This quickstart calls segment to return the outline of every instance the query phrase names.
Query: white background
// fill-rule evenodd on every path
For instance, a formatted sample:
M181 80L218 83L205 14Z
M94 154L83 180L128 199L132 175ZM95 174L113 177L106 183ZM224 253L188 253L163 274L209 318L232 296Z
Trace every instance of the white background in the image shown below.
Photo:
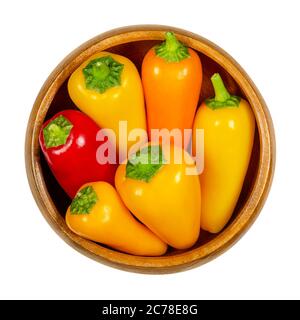
M299 131L300 125L300 90L299 1L215 1L211 0L201 1L140 1L81 1L11 1L0 1L0 103L1 107L0 128L1 155L0 162L0 298L42 298L147 299L278 298L300 298L299 286L300 282L300 220L299 197L300 175L299 171L300 157ZM198 33L219 45L234 57L245 69L261 91L271 111L277 135L277 158L276 171L272 189L267 202L257 221L244 237L231 249L219 258L203 266L183 273L168 275L143 275L119 271L102 265L80 254L66 244L52 230L39 212L29 189L25 172L24 155L24 143L27 120L34 100L41 86L54 67L73 49L93 36L113 28L133 24L148 24L171 25Z

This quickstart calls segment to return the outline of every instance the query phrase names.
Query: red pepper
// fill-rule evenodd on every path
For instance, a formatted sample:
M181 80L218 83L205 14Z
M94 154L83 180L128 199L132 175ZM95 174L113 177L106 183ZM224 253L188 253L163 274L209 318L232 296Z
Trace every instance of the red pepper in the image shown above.
M40 146L52 172L61 186L72 199L80 187L87 182L101 181L105 181L113 184L115 172L117 165L108 163L100 164L96 159L97 150L101 144L105 143L109 144L109 141L97 141L96 136L100 129L94 121L84 114L75 110L66 110L58 113L49 120L44 123L40 132L39 138Z

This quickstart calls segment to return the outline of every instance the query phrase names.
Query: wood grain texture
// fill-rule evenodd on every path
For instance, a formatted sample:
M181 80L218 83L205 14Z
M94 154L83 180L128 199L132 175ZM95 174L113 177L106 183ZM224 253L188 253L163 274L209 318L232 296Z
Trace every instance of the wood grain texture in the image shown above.
M182 271L205 263L216 257L229 248L247 231L258 215L267 197L274 171L275 159L275 139L273 127L269 112L261 95L249 77L236 61L225 52L214 44L198 35L172 27L147 25L121 28L104 33L94 38L82 45L65 58L50 75L42 87L33 107L28 123L26 136L25 155L27 174L32 193L41 211L48 222L57 233L70 245L84 254L100 262L123 270L146 273L168 273ZM76 108L68 96L66 84L70 75L80 64L94 53L105 50L124 55L133 61L139 69L144 55L149 48L164 38L164 31L173 30L178 38L189 46L197 51L202 60L203 68L203 85L199 103L205 98L213 95L213 91L210 81L210 77L214 72L219 72L230 92L242 96L248 100L254 112L257 126L255 140L250 164L242 191L234 213L230 221L221 233L214 235L202 231L200 238L194 246L187 250L178 250L170 249L164 257L139 257L122 253L116 251L78 236L68 229L64 220L65 211L70 201L64 192L57 183L40 152L38 137L42 123L57 112L63 109Z

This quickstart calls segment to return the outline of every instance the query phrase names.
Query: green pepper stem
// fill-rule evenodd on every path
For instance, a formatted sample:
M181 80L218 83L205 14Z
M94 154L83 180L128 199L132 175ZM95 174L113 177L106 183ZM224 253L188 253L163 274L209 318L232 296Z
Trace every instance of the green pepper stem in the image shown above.
M156 55L165 60L168 62L179 62L189 57L190 57L190 55L188 49L184 44L177 40L177 39L173 32L166 32L165 35L165 41L163 42L159 45L155 47L155 51Z
M91 60L87 65L82 71L85 79L86 88L100 93L104 93L107 90L113 87L119 86L121 83L121 75L124 65L120 63L108 55L109 56L104 56Z
M89 185L81 189L76 195L71 204L70 208L71 214L89 214L91 210L98 200L97 194L96 193L93 187Z
M110 68L108 67L106 63L99 61L97 63L93 65L92 69L94 77L98 79L99 80L104 80L108 76L110 72Z
M230 97L230 95L226 88L220 75L221 74L216 73L211 77L211 81L214 88L215 94L215 100L218 101L223 102L229 99Z
M220 74L216 73L211 77L211 81L214 88L215 93L215 97L214 98L210 98L205 100L206 105L213 110L218 109L229 107L239 107L240 102L241 98L237 96L231 95L227 90L224 84L220 75Z
M130 157L127 163L126 168L126 177L132 179L136 180L140 180L148 182L153 178L164 164L164 159L162 150L161 146L155 145L150 145L140 150L135 154Z
M169 51L173 51L173 52L177 50L181 45L181 44L177 39L173 32L166 32L165 37L166 49Z
M63 116L61 115L60 115L51 121L49 123L43 130L44 140L46 148L55 147L65 144L72 128L73 126L71 122Z

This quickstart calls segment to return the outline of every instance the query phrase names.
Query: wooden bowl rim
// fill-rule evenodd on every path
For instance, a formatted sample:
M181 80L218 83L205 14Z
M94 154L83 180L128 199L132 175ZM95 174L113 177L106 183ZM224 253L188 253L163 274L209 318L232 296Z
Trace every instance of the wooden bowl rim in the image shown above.
M184 30L168 26L152 25L135 25L116 29L101 34L84 43L67 56L53 71L43 85L34 103L28 122L25 146L25 157L27 176L32 193L41 212L53 229L71 246L87 256L104 264L124 270L145 273L168 273L182 271L206 263L230 248L250 227L257 217L267 197L273 178L275 163L275 136L271 117L263 98L250 78L242 68L230 55L213 43L198 35ZM169 30L174 31L178 38L194 49L201 52L222 66L234 79L243 91L251 105L255 115L260 139L260 156L257 177L253 188L246 202L232 223L213 239L200 247L173 256L151 257L140 257L118 252L107 248L78 236L68 229L63 218L56 208L47 190L40 164L38 140L38 135L47 112L56 93L60 86L79 65L89 56L96 52L124 43L142 40L163 40L164 32Z

